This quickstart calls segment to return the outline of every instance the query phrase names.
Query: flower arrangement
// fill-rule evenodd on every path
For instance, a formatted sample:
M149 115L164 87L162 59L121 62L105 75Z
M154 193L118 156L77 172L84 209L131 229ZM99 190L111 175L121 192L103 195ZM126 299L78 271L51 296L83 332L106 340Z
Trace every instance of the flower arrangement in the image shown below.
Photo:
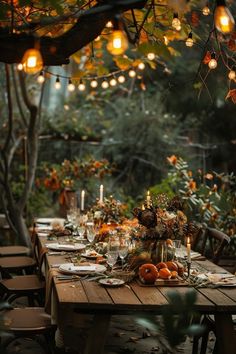
M112 196L108 197L110 198L104 198L103 202L97 201L97 203L92 207L91 211L93 214L95 219L99 220L102 223L114 223L119 224L124 220L124 216L126 208L126 205L117 200Z
M91 178L102 179L107 175L111 175L113 168L110 164L107 159L97 160L90 157L83 160L76 159L72 161L68 160L64 160L61 164L43 164L40 170L40 177L36 179L36 186L45 188L50 191L60 193L65 190L77 190L79 186L83 185L87 180Z

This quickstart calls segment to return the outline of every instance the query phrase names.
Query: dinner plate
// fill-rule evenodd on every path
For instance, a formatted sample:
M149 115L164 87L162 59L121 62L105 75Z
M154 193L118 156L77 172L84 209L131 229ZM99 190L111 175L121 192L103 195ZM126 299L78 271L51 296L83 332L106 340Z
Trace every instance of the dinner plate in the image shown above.
M67 263L65 264L61 264L59 268L59 271L62 273L69 274L86 275L90 274L97 273L97 272L102 273L106 271L106 267L102 265L98 264L89 264L76 266L75 267L73 263Z
M65 221L65 219L63 218L57 218L53 217L55 218L38 218L36 219L36 223L43 224L49 224L54 221L56 221L64 223Z
M124 284L125 283L122 279L110 278L103 278L105 279L100 279L99 282L101 284L108 287L118 287Z
M86 252L81 254L82 257L89 259L96 259L98 257L102 257L103 255L98 253L95 251L88 251Z
M78 243L72 244L64 244L54 243L45 244L48 249L59 251L76 251L83 250L86 246L83 244Z
M214 273L216 274L208 274L207 276L210 281L215 285L223 287L235 287L236 285L236 276L234 276L231 274L218 274Z

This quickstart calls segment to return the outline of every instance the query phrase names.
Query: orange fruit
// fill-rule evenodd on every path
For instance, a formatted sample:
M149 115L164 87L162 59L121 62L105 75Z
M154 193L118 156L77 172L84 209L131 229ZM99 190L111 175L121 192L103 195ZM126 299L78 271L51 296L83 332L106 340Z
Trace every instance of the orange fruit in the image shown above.
M159 270L163 268L167 268L167 266L165 262L159 262L156 266L157 269Z
M170 279L171 277L171 271L167 268L162 268L160 269L158 274L159 278L164 279Z
M171 279L176 279L178 276L178 272L176 271L171 271Z
M167 261L166 264L168 269L172 271L176 271L177 273L178 269L178 265L174 262L172 261Z

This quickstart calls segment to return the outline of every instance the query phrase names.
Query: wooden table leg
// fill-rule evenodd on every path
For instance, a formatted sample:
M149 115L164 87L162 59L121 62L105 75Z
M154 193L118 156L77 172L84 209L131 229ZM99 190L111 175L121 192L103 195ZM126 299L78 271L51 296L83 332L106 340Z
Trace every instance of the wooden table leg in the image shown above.
M89 334L87 340L86 346L84 352L84 354L102 354L106 340L107 335L109 327L111 315L94 315L92 328L89 330Z
M234 330L233 325L232 317L230 314L220 313L216 313L215 316L216 330L216 334L218 349L218 353L221 354L235 354L236 342L236 334Z

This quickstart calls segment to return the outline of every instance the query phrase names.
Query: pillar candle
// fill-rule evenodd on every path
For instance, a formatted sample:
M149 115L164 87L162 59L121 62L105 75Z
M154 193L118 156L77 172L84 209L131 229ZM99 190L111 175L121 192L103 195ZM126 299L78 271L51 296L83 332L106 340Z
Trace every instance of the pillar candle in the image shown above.
M187 262L191 263L191 246L190 237L187 237Z
M84 207L85 197L85 192L83 189L81 192L81 211L84 211Z
M99 202L102 203L103 203L103 193L104 189L103 185L100 185L100 193Z

